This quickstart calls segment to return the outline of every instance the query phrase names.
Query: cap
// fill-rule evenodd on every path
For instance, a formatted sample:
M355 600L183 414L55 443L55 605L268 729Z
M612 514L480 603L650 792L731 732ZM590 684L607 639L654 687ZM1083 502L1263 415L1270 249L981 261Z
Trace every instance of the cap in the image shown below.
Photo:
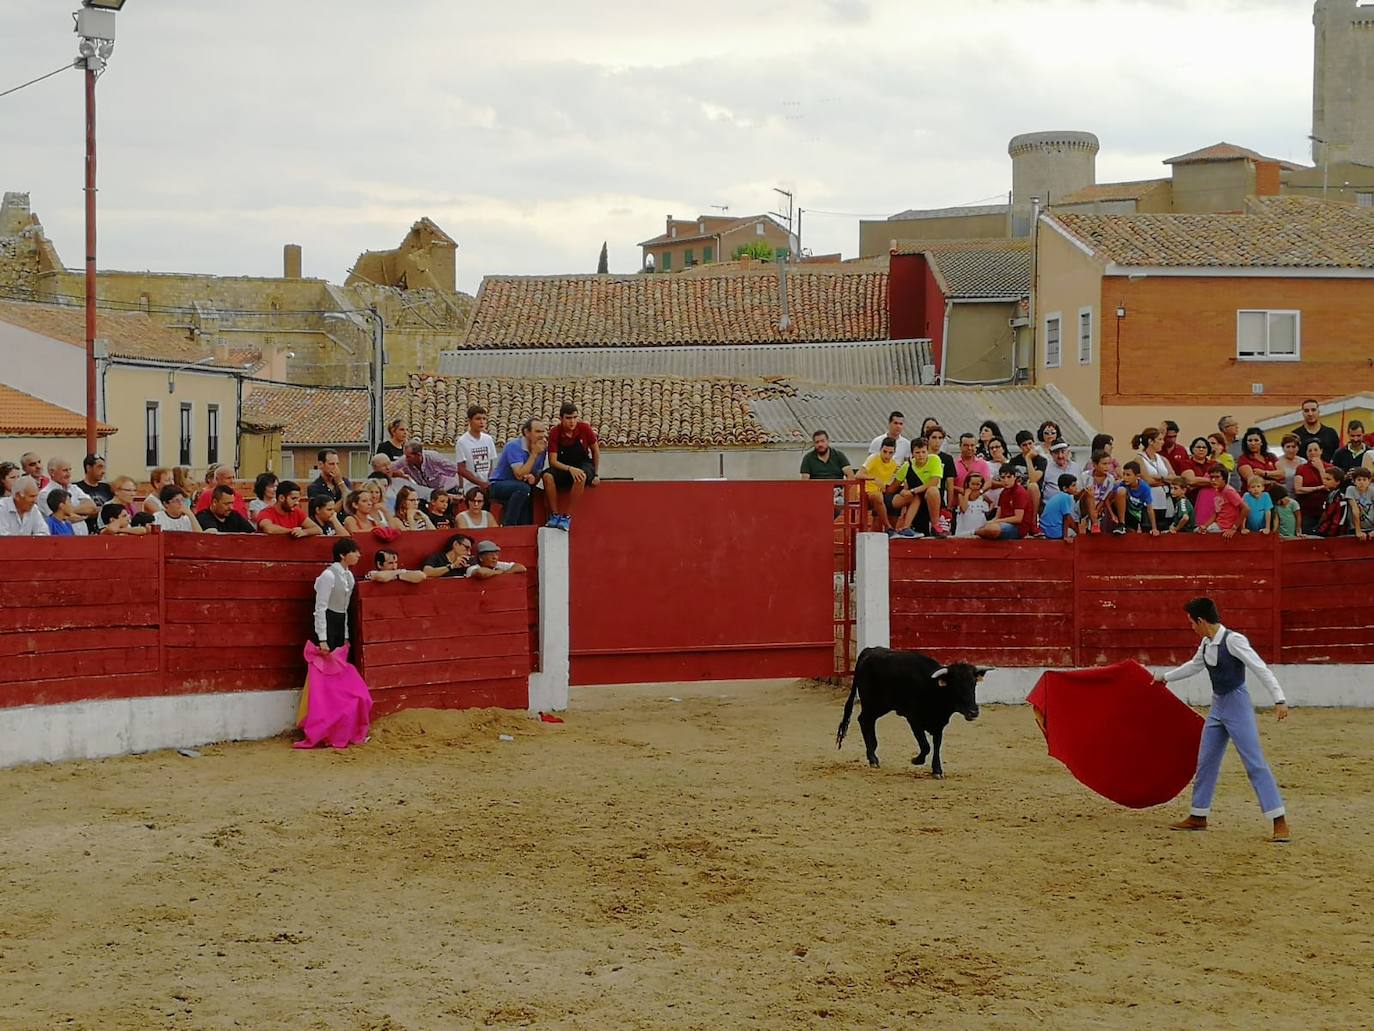
M490 553L499 553L500 547L495 541L489 540L481 540L476 547L476 552L478 555Z
M1058 441L1050 446L1050 451L1068 450L1069 446L1065 441Z

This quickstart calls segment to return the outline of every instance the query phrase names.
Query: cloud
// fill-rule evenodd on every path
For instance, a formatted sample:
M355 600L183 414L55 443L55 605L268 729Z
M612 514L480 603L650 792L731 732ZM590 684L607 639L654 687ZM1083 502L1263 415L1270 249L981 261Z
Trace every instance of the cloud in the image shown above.
M1100 136L1099 179L1165 175L1160 159L1225 138L1284 158L1305 159L1310 110L1311 8L1307 0L1202 3L1191 0L1025 0L955 5L939 0L699 0L689 9L598 0L573 5L517 0L501 5L339 0L327 6L244 0L231 7L142 0L119 15L120 37L110 70L100 82L101 256L105 266L263 274L278 271L282 242L303 244L307 273L338 280L362 249L394 246L414 219L428 214L459 240L459 283L471 291L484 273L549 273L592 269L603 238L616 271L639 268L637 241L660 232L665 213L689 217L723 204L739 216L771 209L774 185L792 189L805 210L804 243L818 252L856 251L857 218L819 212L871 213L956 204L1003 194L1010 186L1009 136L1044 128L1088 129ZM79 79L73 72L0 100L0 189L28 189L62 255L76 264L81 246L81 122ZM7 0L0 9L0 66L17 82L59 64L73 49L70 28L45 0Z

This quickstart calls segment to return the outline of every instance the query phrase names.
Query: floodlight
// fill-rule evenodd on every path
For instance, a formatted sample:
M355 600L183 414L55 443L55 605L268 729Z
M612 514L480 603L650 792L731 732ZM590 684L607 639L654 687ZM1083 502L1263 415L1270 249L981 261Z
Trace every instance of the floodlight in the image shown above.
M120 11L125 4L126 0L82 0L83 6L91 8L113 11Z

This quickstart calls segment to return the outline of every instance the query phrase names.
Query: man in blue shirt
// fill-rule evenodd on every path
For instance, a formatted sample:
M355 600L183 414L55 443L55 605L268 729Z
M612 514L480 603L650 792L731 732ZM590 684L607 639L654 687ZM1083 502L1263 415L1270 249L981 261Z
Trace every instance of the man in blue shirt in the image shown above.
M527 419L521 426L521 437L508 441L500 454L491 477L491 499L503 505L502 526L531 525L533 512L533 491L537 489L546 459L547 426L541 419Z
M1040 529L1047 539L1071 541L1078 529L1078 522L1076 517L1078 488L1076 476L1071 473L1064 473L1059 476L1056 484L1057 488L1045 503L1040 518Z

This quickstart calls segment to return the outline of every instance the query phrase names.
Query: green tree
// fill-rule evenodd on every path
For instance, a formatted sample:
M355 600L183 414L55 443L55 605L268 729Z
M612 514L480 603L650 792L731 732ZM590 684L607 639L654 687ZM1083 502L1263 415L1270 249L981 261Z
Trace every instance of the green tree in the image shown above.
M733 258L737 260L743 257L748 257L763 261L772 262L775 258L775 250L766 240L755 240L737 247L733 253Z
M607 274L609 270L608 267L608 251L607 242L603 242L599 258L597 269L597 274Z

